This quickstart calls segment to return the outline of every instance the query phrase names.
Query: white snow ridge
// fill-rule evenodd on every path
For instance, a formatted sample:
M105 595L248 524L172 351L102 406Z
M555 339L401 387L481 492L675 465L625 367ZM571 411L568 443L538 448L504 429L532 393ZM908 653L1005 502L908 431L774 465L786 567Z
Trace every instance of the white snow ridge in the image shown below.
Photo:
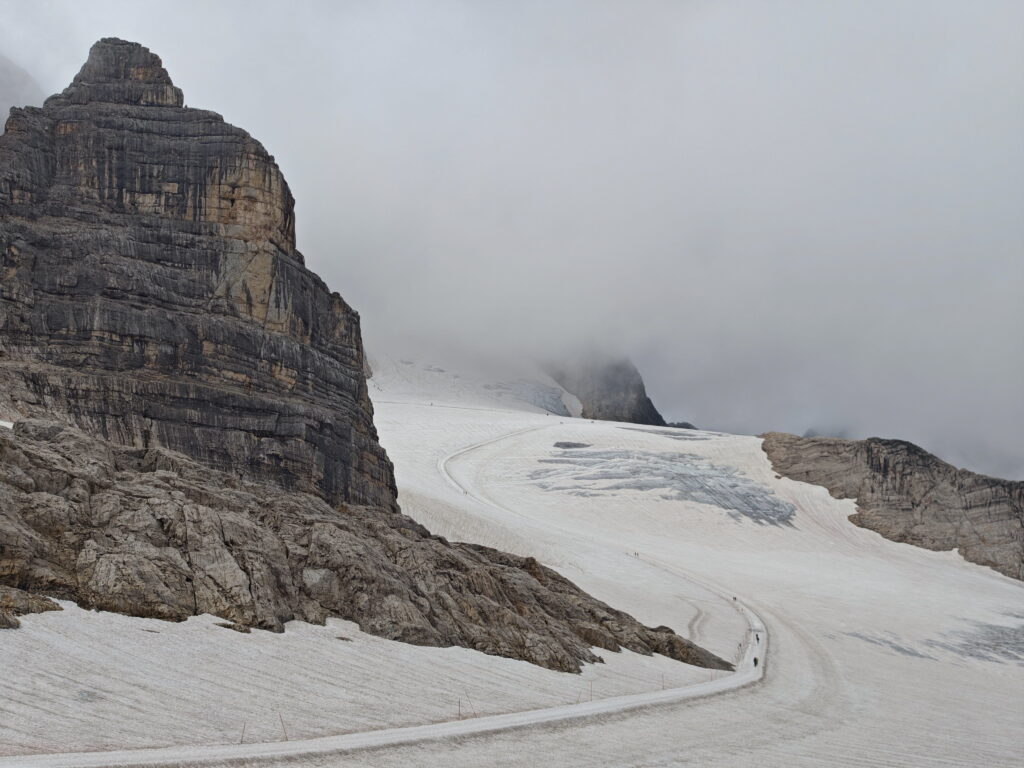
M775 477L757 438L695 431L659 430L572 418L562 392L546 381L511 383L389 360L375 367L371 387L380 439L394 462L403 510L437 534L535 557L600 599L652 626L664 624L737 665L736 673L714 672L655 656L598 651L605 661L574 676L461 648L425 648L384 640L336 619L321 627L292 622L284 634L228 632L207 615L178 624L82 610L67 602L63 611L23 616L21 629L0 634L0 766L439 766L1020 766L1024 736L1024 585L961 558L895 543L847 522L854 503L835 500L822 488Z

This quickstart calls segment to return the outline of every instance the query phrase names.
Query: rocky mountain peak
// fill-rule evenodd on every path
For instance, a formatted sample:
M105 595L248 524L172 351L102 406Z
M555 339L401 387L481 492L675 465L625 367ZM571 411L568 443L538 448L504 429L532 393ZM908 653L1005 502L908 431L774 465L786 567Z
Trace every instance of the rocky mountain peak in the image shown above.
M182 107L184 103L183 94L180 88L175 87L159 56L140 44L113 38L103 38L92 46L87 60L68 88L58 96L51 98L61 103L82 104L97 102L133 105Z
M0 420L17 423L14 430L0 429L0 588L0 628L18 626L14 614L50 608L32 594L60 596L95 608L175 620L210 612L247 627L279 630L293 618L321 623L331 616L357 621L367 633L424 645L459 645L568 671L599 660L592 647L650 652L722 670L732 666L663 627L650 628L596 600L531 559L440 539L400 513L392 465L378 441L366 383L359 315L305 266L294 244L293 199L277 165L256 140L211 112L186 108L158 58L140 45L107 38L97 43L73 84L39 108L12 109L0 146Z
M309 270L295 247L294 201L278 165L257 140L212 112L182 107L182 96L157 57L142 45L109 38L96 42L74 82L39 108L13 109L0 142L0 338L0 413L11 418L50 414L120 443L171 448L220 468L316 493L333 502L396 506L391 465L377 443L364 377L358 315Z

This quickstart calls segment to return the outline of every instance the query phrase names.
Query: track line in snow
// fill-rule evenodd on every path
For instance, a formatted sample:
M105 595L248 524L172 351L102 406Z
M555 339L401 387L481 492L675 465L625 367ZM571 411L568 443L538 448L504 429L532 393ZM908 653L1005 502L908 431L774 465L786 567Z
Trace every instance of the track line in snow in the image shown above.
M513 437L547 428L548 424L526 428L501 435L458 449L439 459L437 463L438 470L448 484L463 495L467 495L486 505L498 508L502 511L511 513L517 516L524 517L520 513L496 504L492 501L479 497L455 479L448 469L449 462L463 455L484 447Z
M640 552L638 556L645 562L686 580L715 594L725 603L732 606L747 623L748 633L744 641L748 647L741 648L739 664L744 662L751 663L747 655L751 639L758 633L764 640L764 650L767 651L767 627L756 613L734 595L720 586L695 575L677 566L671 566L663 561ZM556 425L543 424L500 435L454 451L437 461L437 466L448 484L479 503L501 512L525 519L536 525L541 523L489 497L482 492L478 493L458 481L449 470L450 462L473 451L498 442L528 433L547 429ZM565 535L578 539L580 535L579 531L571 530L545 521L544 526Z
M297 741L234 745L221 745L99 752L18 756L0 759L0 766L7 768L103 768L138 766L172 768L183 765L210 765L230 761L323 756L373 748L413 744L419 742L462 737L614 714L658 705L671 704L727 692L757 682L764 668L746 664L733 675L685 687L610 698L564 706L418 726L387 729ZM747 656L753 657L754 645Z
M722 590L672 568L673 572L715 593L741 613L748 626L745 648L733 674L684 687L607 698L575 704L423 725L392 728L294 741L223 745L206 745L96 752L62 753L0 757L0 768L97 768L137 766L173 768L184 766L228 764L243 761L250 765L265 760L313 758L378 748L457 738L592 718L719 695L755 684L764 678L768 648L767 626L754 611ZM457 450L438 460L437 467L447 483L460 493L502 512L522 517L526 516L480 496L458 482L448 469L449 462L476 449L529 432L545 429L552 425L540 425L510 432Z

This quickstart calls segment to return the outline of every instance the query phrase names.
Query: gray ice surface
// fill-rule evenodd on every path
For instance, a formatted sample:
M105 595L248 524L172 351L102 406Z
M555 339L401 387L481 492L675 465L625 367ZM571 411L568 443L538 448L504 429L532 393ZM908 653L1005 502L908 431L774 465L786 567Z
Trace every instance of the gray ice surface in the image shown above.
M886 635L869 635L857 632L847 632L846 635L879 646L884 647L903 655L917 658L935 660L933 657L921 652L906 644L894 635L890 633Z
M720 433L714 433L676 428L648 428L620 427L628 431L641 432L663 436L674 440L685 441L702 441L707 440Z
M594 496L622 490L659 492L663 498L699 502L723 508L734 520L746 518L762 524L791 524L796 508L775 495L771 490L748 479L734 469L715 465L706 460L689 454L660 452L589 449L569 449L540 461L545 467L531 473L530 478L542 489L582 496Z
M954 653L962 657L1002 663L1008 662L1024 665L1024 622L1012 626L971 621L971 629L944 634L942 640L928 640L925 645ZM1010 614L1010 617L1019 619L1024 617L1016 614Z
M926 650L934 653L944 651L966 659L973 659L998 663L1015 663L1024 666L1024 622L1015 626L968 621L969 629L943 633L941 639L929 639L920 644L923 648L915 648L907 641L891 633L868 634L857 632L846 632L844 635L886 648L906 656L935 660ZM1015 614L1010 614L1011 618L1024 618Z

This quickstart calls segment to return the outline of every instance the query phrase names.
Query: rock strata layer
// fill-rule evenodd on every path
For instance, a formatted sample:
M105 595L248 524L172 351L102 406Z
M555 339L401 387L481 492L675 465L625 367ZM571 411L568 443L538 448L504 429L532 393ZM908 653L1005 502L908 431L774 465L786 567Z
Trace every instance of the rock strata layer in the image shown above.
M780 433L765 434L763 447L776 471L789 478L826 487L834 497L856 500L858 510L849 520L893 540L939 551L958 550L967 561L990 567L1012 578L1024 580L1024 482L1002 480L958 469L908 441L884 439L851 440L821 437L804 438Z
M258 142L211 111L183 108L183 96L154 54L137 44L107 38L97 43L71 85L40 108L13 109L0 145L0 417L59 417L115 442L138 447L165 446L222 469L320 495L328 501L394 506L396 494L391 464L378 444L367 392L358 314L304 265L295 245L294 200L276 163Z
M357 622L364 632L429 647L459 645L564 671L578 671L581 663L600 661L591 648L662 654L694 665L731 670L731 665L663 627L651 628L587 595L563 577L535 561L475 545L449 543L402 514L358 505L333 508L320 497L208 469L183 455L160 448L132 448L100 440L60 423L26 420L0 434L0 581L21 589L76 601L82 606L172 621L207 612L229 620L238 628L280 629L293 618L318 623L333 616Z
M560 362L550 362L545 365L545 370L559 385L578 398L582 406L581 418L625 422L665 427L665 421L648 396L640 373L629 359L622 357L613 357L597 353L588 353Z

